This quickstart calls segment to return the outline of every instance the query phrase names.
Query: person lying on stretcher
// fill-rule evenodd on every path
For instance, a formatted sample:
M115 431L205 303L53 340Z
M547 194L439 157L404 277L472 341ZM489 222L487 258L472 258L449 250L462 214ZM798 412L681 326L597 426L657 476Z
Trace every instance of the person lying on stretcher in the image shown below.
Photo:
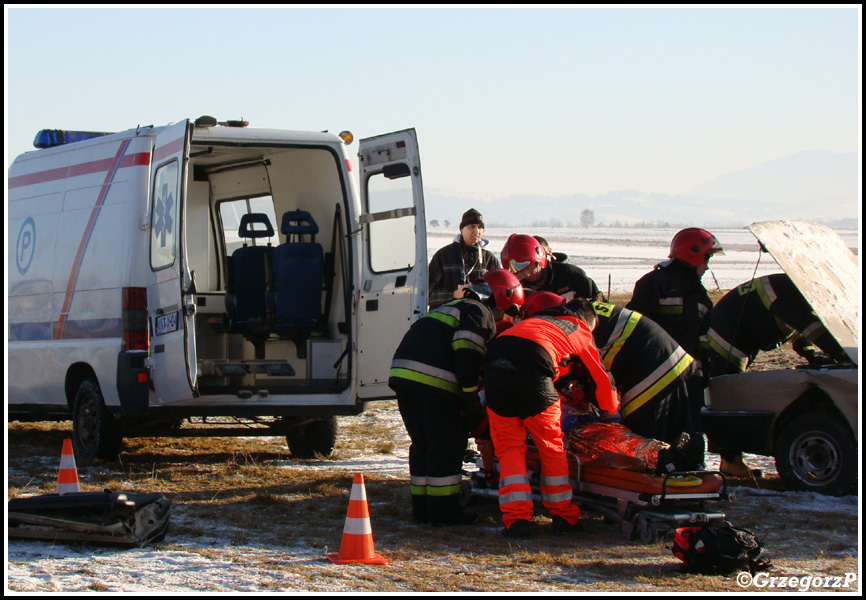
M559 388L562 404L562 414L561 425L572 453L584 464L592 464L643 472L665 474L674 471L691 471L701 468L702 458L691 452L692 444L688 433L682 433L673 445L637 434L618 422L613 421L599 409L594 400L594 381L581 369L582 365L575 363Z

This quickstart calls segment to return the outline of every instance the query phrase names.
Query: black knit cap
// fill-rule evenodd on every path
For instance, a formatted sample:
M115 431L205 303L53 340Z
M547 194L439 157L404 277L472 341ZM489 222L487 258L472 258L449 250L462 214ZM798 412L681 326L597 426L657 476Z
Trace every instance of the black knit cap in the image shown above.
M463 230L464 226L476 224L484 228L484 224L483 219L481 213L473 208L464 213L462 217L459 229Z

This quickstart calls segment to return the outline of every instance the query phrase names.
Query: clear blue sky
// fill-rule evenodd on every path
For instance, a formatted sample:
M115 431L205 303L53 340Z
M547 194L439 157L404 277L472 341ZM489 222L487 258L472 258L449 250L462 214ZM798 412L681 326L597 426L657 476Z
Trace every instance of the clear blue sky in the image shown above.
M860 149L861 114L860 7L849 5L833 7L739 8L690 7L684 8L413 8L6 8L6 163L31 147L39 128L116 131L207 114L223 119L246 118L253 126L338 131L349 128L360 138L414 126L418 132L426 188L485 199L516 193L560 195L629 189L677 194L718 176L802 151L854 152Z

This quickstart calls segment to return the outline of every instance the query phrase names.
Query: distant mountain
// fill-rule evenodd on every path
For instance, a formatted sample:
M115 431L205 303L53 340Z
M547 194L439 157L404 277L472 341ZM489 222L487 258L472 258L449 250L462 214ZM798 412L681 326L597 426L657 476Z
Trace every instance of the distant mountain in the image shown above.
M596 196L577 194L561 197L518 195L485 201L439 195L433 190L425 190L428 222L436 219L443 226L447 219L455 229L464 210L473 207L483 212L488 227L529 225L580 227L582 210L592 209L596 224L664 223L669 225L740 226L756 221L781 219L806 220L836 225L858 226L859 186L859 158L857 153L803 152L773 160L743 171L723 175L679 195L656 194L633 190L622 190Z

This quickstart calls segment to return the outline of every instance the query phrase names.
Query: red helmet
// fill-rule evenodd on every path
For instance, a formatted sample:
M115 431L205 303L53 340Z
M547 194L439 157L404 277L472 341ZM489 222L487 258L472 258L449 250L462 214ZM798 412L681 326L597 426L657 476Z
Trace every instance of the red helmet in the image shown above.
M547 291L540 291L532 294L528 297L523 305L522 312L522 318L526 319L531 317L539 311L566 304L565 298L553 292Z
M721 245L715 236L708 231L698 228L688 228L682 230L675 235L672 241L669 257L679 259L693 266L698 267L708 260L714 253L724 254Z
M524 300L524 293L522 285L515 275L501 268L490 270L464 289L470 292L486 303L492 297L496 307L506 313L516 315Z
M532 236L521 234L512 234L506 242L501 252L501 262L504 268L517 275L520 280L526 279L533 281L537 274L548 265L548 251Z

